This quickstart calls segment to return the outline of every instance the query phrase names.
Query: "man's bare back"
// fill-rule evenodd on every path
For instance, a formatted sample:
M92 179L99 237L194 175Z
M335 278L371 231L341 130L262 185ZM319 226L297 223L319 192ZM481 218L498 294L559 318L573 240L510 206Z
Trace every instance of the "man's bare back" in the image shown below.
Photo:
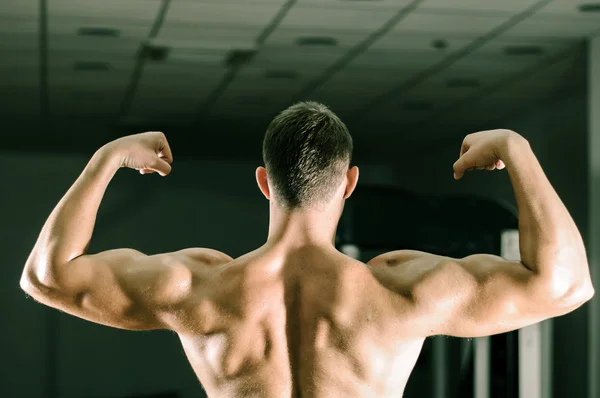
M129 330L169 329L177 332L191 364L210 397L400 397L423 344L428 336L478 337L510 331L573 311L594 296L584 244L573 220L548 181L525 139L512 131L496 130L467 135L453 169L457 180L466 170L507 168L518 204L521 261L510 261L489 254L475 254L459 260L416 251L391 251L364 264L339 253L332 244L344 203L356 186L359 169L349 166L350 139L344 125L323 106L312 103L289 107L269 128L265 141L267 169L259 166L256 177L260 190L269 201L270 223L266 245L235 260L213 249L187 249L172 253L147 255L132 249L117 249L94 254L86 253L100 202L111 179L120 167L130 167L144 173L170 174L173 158L164 134L154 132L124 137L102 147L49 216L23 270L20 287L39 302L96 323Z
M207 279L207 287L199 290L199 298L191 301L181 320L174 324L191 364L209 396L222 397L254 396L259 397L330 397L341 396L364 397L400 397L425 340L411 333L411 319L398 317L403 300L380 284L369 267L336 251L332 246L325 250L321 248L300 248L289 252L265 247L225 264L213 266ZM194 260L190 257L190 269Z

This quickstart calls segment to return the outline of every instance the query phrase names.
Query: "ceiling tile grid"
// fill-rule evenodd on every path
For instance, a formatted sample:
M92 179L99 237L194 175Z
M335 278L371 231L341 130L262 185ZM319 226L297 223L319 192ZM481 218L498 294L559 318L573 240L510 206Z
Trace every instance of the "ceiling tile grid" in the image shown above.
M125 118L146 122L164 122L187 125L203 117L242 119L268 118L296 99L313 99L325 102L340 113L357 119L402 124L431 120L436 113L457 106L450 116L452 124L468 119L475 109L480 120L487 114L500 115L570 88L568 81L578 82L576 69L560 56L600 30L600 13L581 13L580 8L589 2L580 0L420 0L343 1L339 0L171 0L107 0L91 3L86 0L48 0L48 74L52 117L88 116L114 124L116 115L125 109ZM0 90L16 99L5 107L16 115L39 107L40 62L39 49L40 8L37 1L5 0L0 2ZM234 66L225 61L235 51L257 51L247 63ZM138 58L144 44L164 55L160 59ZM401 10L411 10L394 24L390 24Z
M51 111L53 115L68 117L87 115L91 117L112 121L117 113L135 67L136 59L141 44L149 33L158 11L159 2L140 0L123 1L111 0L91 3L78 0L53 0L48 3L48 58L49 94L53 104Z
M255 2L216 2L172 1L168 9L167 15L158 38L176 48L180 46L191 47L202 49L206 48L230 50L239 47L252 48L256 38L269 23L282 6L283 1Z
M160 64L149 67L145 66L130 112L132 117L150 116L159 118L163 113L159 110L164 104L160 93L165 94L167 102L164 113L176 113L178 120L184 123L191 123L198 118L198 114L206 102L206 98L218 87L228 72L226 61L231 51L253 51L256 47L256 40L271 22L283 5L284 1L262 1L238 2L233 1L213 2L178 1L170 3L163 26L153 44L170 48L167 62L163 69ZM168 73L174 70L179 70L178 75Z
M191 124L197 116L198 111L207 96L218 82L222 79L226 72L222 65L209 63L196 65L181 63L170 62L165 64L146 64L137 90L134 99L128 112L128 117L152 121L161 121L165 118L170 118L177 114L177 119L167 121L174 124Z
M0 4L0 90L5 98L11 98L2 107L0 111L4 119L26 115L30 116L39 113L39 58L38 41L39 11L37 1L2 0Z
M542 9L550 1L538 2L529 3L534 9L518 8L516 3L507 2L506 6L512 5L513 17L507 13L478 15L458 14L443 14L415 12L398 25L380 43L393 40L393 36L404 29L409 33L413 33L425 26L421 34L431 34L432 42L454 36L466 39L471 34L472 43L463 42L461 47L429 68L424 68L407 81L390 80L393 90L388 89L375 98L379 102L371 102L365 109L375 113L367 118L397 117L399 121L404 120L395 110L399 101L407 99L408 95L406 91L421 84L428 84L428 80L438 80L462 79L473 80L468 84L478 86L489 84L491 80L506 77L538 62L541 54L552 53L577 44L589 29L581 24L577 27L573 20L564 24L577 33L567 34L568 29L558 30L553 34L543 32L544 45L538 47L536 38L528 30L537 14L530 11ZM374 57L378 53L371 48L353 62L367 65L380 65ZM470 90L451 90L458 94L455 99L460 100ZM438 91L430 93L431 99L437 99L446 92ZM537 51L535 57L521 51L528 48ZM426 1L423 6L434 4ZM407 52L397 52L399 56ZM500 41L512 41L504 44ZM385 104L387 100L393 104Z

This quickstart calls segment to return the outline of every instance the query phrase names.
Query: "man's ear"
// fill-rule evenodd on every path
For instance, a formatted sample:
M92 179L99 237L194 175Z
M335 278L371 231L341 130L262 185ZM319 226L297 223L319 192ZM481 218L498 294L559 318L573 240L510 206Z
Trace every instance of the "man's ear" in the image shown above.
M344 199L348 199L354 191L356 187L358 181L359 175L359 170L357 166L354 166L348 170L346 174L346 188L344 194Z
M267 172L265 168L263 167L258 167L255 173L258 186L261 191L266 198L266 199L270 200L270 196L271 196L269 187L268 183Z

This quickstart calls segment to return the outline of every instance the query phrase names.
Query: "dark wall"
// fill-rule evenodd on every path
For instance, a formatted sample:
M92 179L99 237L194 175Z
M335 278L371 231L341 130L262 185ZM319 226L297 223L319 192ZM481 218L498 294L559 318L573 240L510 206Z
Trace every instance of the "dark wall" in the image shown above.
M531 116L539 126L537 147L539 148L540 160L550 180L574 219L588 247L592 243L587 240L589 225L587 138L587 110L585 94L581 93L557 102L542 112ZM588 376L587 368L588 360L588 320L587 305L572 313L554 320L554 340L553 377L554 398L581 397L587 396Z

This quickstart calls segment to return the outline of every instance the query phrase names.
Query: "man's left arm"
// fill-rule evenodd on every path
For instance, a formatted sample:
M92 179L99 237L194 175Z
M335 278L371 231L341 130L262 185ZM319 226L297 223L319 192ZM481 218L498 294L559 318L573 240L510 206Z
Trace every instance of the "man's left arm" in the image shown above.
M21 280L23 290L40 302L84 319L114 327L136 330L168 328L164 315L185 301L193 292L197 283L202 283L203 278L198 278L198 274L203 274L203 269L198 269L197 262L191 262L187 251L149 256L132 249L117 249L91 255L86 252L93 230L98 209L109 182L120 167L135 168L143 174L157 172L164 176L170 173L172 158L171 151L163 134L152 132L125 137L108 144L96 152L80 176L54 209L46 222L26 263ZM208 263L220 260L218 255L207 252Z

